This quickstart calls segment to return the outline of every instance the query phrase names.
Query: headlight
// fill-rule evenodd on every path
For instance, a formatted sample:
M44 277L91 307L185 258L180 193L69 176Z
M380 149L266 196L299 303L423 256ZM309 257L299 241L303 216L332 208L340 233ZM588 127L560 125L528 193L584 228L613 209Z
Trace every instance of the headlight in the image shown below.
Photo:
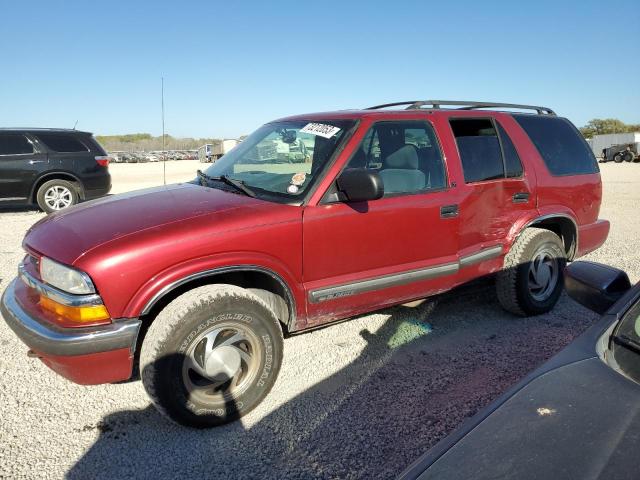
M69 293L76 294L88 294L95 293L95 289L93 284L87 275L79 271L58 263L43 256L40 260L40 276L43 281L52 286Z

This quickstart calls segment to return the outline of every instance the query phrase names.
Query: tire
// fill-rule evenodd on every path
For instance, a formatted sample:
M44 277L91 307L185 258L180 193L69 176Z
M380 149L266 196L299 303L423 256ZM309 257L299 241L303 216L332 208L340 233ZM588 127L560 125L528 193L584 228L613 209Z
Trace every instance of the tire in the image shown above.
M621 152L619 152L614 155L613 159L615 163L622 163L623 161L623 156Z
M36 195L36 200L39 207L48 214L53 212L62 210L78 203L79 197L77 184L69 181L60 179L48 180L40 186Z
M155 406L164 415L181 425L198 428L208 428L224 424L239 418L254 409L269 392L276 380L283 359L283 335L276 316L263 300L247 290L231 285L206 285L186 292L171 302L160 312L151 325L143 342L140 359L141 376L144 387ZM215 347L207 352L210 339Z
M550 311L556 304L562 291L563 285L563 271L566 264L566 255L562 241L556 234L546 229L532 228L526 228L514 243L504 260L504 265L497 277L496 286L498 299L504 309L516 315L523 316L539 315Z
M631 162L634 160L634 156L632 152L628 151L624 151L626 152L623 152L622 157L625 162Z

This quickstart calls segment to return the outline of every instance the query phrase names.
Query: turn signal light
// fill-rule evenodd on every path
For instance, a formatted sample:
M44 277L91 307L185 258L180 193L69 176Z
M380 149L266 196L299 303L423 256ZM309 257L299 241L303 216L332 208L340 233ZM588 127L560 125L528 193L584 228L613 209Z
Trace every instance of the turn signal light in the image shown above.
M61 304L47 297L41 295L39 304L42 308L54 313L63 319L62 326L84 326L109 323L110 319L109 313L104 305L98 305L74 307Z

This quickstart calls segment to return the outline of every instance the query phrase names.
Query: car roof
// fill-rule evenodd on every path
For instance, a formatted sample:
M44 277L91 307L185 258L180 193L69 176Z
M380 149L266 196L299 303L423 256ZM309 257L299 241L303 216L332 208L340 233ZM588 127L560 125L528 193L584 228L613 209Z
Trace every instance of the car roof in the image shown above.
M90 132L72 129L58 128L44 128L22 127L13 127L11 128L0 128L0 133L35 133L33 134L42 133L58 133L73 134L92 135L92 132Z
M382 104L362 109L314 113L286 117L279 120L332 119L360 119L366 117L390 118L415 117L415 113L443 116L478 116L478 112L482 114L511 114L525 112L529 114L534 111L536 115L555 116L555 112L549 107L498 102L450 100L414 100Z
M269 123L285 121L298 121L303 120L318 121L331 119L334 120L359 120L364 118L383 119L400 119L403 117L414 118L420 114L432 116L459 117L467 116L474 117L485 115L504 114L510 115L511 114L541 116L552 116L547 114L541 115L534 113L487 109L477 110L445 109L385 109L375 110L362 109L358 110L347 110L320 112L302 114L284 117L280 118Z

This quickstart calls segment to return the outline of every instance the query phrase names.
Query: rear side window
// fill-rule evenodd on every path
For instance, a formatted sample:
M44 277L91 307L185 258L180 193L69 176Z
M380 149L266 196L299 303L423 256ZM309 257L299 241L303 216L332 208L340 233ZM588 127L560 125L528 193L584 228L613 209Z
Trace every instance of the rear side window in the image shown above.
M505 174L500 142L492 122L488 119L452 119L450 123L456 140L464 172L465 182L469 183L503 178Z
M64 153L83 152L90 151L82 142L70 135L58 134L40 133L36 135L48 148L56 152Z
M28 154L34 152L33 147L29 140L23 134L0 134L0 155L5 155Z
M540 154L551 174L557 176L595 173L599 172L596 160L591 150L576 128L567 119L549 116L514 115L514 117L530 138Z
M105 155L107 154L105 150L104 149L92 135L88 135L83 137L82 142L93 152L95 152L100 155Z
M502 148L504 156L506 177L509 178L520 177L523 173L521 161L513 143L503 127L497 121L496 123L502 144Z

